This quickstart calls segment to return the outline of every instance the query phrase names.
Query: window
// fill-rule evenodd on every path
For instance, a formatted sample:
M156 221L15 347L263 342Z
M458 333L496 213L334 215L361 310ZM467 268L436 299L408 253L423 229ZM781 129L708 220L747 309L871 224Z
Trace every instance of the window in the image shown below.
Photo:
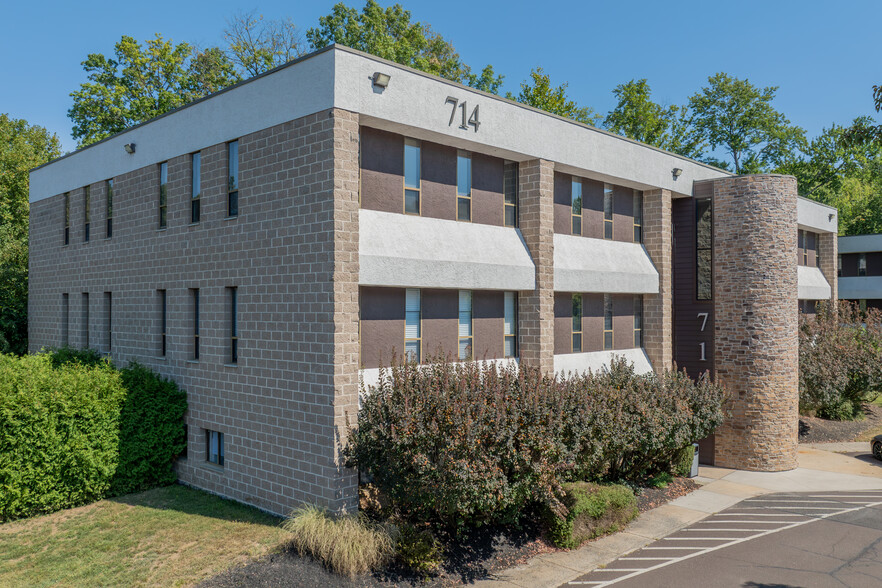
M69 338L69 293L62 293L62 310L61 333L61 346L66 347L70 345Z
M230 312L230 363L236 364L238 360L238 299L236 286L229 288Z
M604 183L603 207L604 223L604 239L613 239L613 186Z
M113 229L113 178L105 181L105 189L106 197L105 204L106 229L105 238L111 238Z
M612 296L609 294L604 294L603 301L603 312L604 316L603 333L603 340L604 350L609 350L613 349L613 305Z
M867 303L866 299L861 299L857 302L859 302L859 308L861 312L866 312L867 310Z
M159 297L160 309L160 356L165 357L167 353L167 294L166 290L158 290Z
M841 277L842 275L842 256L840 253L837 257L837 277Z
M191 223L200 223L201 172L201 152L191 154L192 183L191 186Z
M517 315L518 311L517 298L517 292L504 292L504 357L508 358L513 357L517 357L518 353L517 344Z
M104 292L104 303L105 325L105 347L106 353L110 353L112 349L112 292Z
M459 290L459 321L458 338L459 360L469 360L473 359L473 340L472 317L472 292L465 290Z
M858 264L858 275L862 277L867 275L867 266L866 253L859 253Z
M419 141L412 139L406 138L404 145L404 212L410 214L420 214L421 165L421 146Z
M91 196L90 186L84 186L84 242L89 242L90 238Z
M89 293L82 293L82 347L88 350L90 341L89 324L90 320L89 313Z
M206 458L208 462L220 466L224 466L224 434L219 432L206 429Z
M634 317L633 321L634 335L634 347L638 348L643 346L643 295L634 295Z
M581 179L573 178L572 182L571 197L571 227L573 235L581 235L582 205L582 184Z
M458 151L457 158L457 219L461 221L471 221L471 195L472 183L471 156L468 152Z
M503 181L504 205L504 226L511 227L518 227L518 195L519 167L517 162L510 162L506 161L504 164Z
M405 316L405 360L419 363L421 360L421 293L419 289L406 289Z
M712 300L712 208L710 199L701 199L696 201L696 300Z
M804 266L808 265L807 261L808 249L808 243L807 232L804 230L799 230L798 235L798 255L801 262L800 265Z
M64 202L64 216L63 235L63 239L64 245L69 245L70 233L70 196L69 192L65 193L63 198Z
M814 234L815 252L815 266L820 268L821 252L821 236L818 234Z
M633 238L635 243L642 243L643 235L643 195L642 191L634 190L633 197L633 208L634 230Z
M582 305L582 295L577 293L572 295L572 353L578 353L582 351L582 318L583 314Z
M239 158L238 141L233 141L227 144L228 156L228 217L233 217L238 216L239 209L238 204L239 176Z
M198 360L200 356L200 294L199 289L191 289L192 304L193 312L193 347L192 360Z
M167 227L167 184L168 166L167 162L160 163L160 179L159 202L159 228L162 229Z

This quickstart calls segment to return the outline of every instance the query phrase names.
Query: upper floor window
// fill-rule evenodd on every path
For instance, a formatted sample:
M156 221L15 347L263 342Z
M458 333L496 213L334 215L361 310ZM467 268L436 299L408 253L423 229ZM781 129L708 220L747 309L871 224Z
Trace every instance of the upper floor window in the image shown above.
M200 293L199 289L191 289L192 307L193 313L192 317L193 323L193 341L192 360L199 360L200 356Z
M105 183L105 191L106 195L105 202L105 215L106 221L105 234L105 238L111 238L113 230L113 179L108 179Z
M582 306L582 299L581 294L575 293L572 297L572 352L577 353L582 352L582 317L583 313Z
M90 231L91 209L91 193L90 186L84 186L84 242L90 242Z
M613 239L613 186L604 183L603 204L604 232L604 239Z
M228 159L228 216L233 217L237 216L239 211L238 202L239 180L239 157L238 140L227 143Z
M509 291L504 293L504 358L517 357L518 352L517 347L517 292L513 292Z
M238 289L234 287L229 288L230 302L230 362L235 365L238 360Z
M160 311L160 320L159 324L160 330L160 346L159 344L160 357L165 357L167 353L167 329L168 325L167 318L167 312L168 308L167 303L167 291L163 289L164 290L158 290Z
M808 246L807 231L800 229L798 232L798 258L801 263L799 264L804 266L808 265L807 260Z
M837 277L841 277L842 275L842 256L840 253L837 257Z
M64 215L63 235L63 239L64 245L68 245L70 238L70 193L66 192L63 197Z
M168 166L167 162L160 163L160 176L159 199L159 228L162 229L167 227L167 206L168 202L167 193L167 186Z
M712 300L712 210L710 198L696 200L696 300Z
M867 266L866 253L859 253L858 264L858 276L867 276Z
M633 205L634 233L633 238L635 243L642 243L643 235L643 195L642 191L634 190L633 201Z
M421 293L419 289L414 289L410 288L406 290L405 299L405 359L409 361L421 362Z
M517 162L512 162L506 161L504 164L503 189L504 197L504 226L511 227L518 227L518 195L519 167Z
M603 301L603 345L604 350L609 350L613 349L613 307L612 296L609 294L604 294Z
M457 158L457 220L464 221L471 221L471 201L472 179L472 165L471 156L468 152L462 151L458 151Z
M459 360L469 360L473 359L473 336L472 313L472 292L465 290L459 290L459 319L458 338Z
M191 223L196 223L200 222L201 174L201 152L191 154L192 183L191 184Z
M412 139L406 138L404 146L404 212L411 214L420 214L421 167L421 147L419 141Z
M573 178L572 182L571 197L571 227L573 235L581 235L582 207L582 183L580 179Z

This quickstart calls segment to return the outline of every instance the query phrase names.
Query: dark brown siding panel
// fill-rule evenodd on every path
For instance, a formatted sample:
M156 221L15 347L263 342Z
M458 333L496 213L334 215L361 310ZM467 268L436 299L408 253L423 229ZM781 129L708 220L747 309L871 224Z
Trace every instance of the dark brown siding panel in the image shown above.
M504 161L501 159L477 153L472 153L472 222L500 226L504 226L504 202L503 185Z
M842 254L842 268L841 277L858 277L859 253L849 253L847 254Z
M396 288L361 287L359 292L361 315L360 327L361 349L361 363L364 368L369 369L391 364L393 353L399 356L403 353L405 320L405 288Z
M440 354L456 360L458 351L458 290L423 289L422 294L422 336L424 358Z
M572 293L555 293L554 316L554 354L566 354L572 352Z
M560 234L572 234L572 224L571 220L572 208L571 202L572 192L572 176L567 174L555 173L554 178L554 232Z
M882 276L882 252L870 252L866 254L867 266L867 276Z
M613 239L616 241L629 242L633 242L633 189L616 186L614 187L613 230Z
M601 239L603 238L603 192L604 186L603 182L599 182L592 180L583 179L583 203L582 214L583 236Z
M633 318L634 296L629 294L624 295L613 295L613 345L615 350L620 350L629 349L634 347L633 324Z
M583 318L582 322L583 332L583 352L603 351L603 294L591 293L585 293L582 295L583 305Z
M361 133L361 208L391 212L403 213L403 149L404 141L402 136L362 126Z
M457 149L424 141L422 145L422 177L421 208L422 216L452 220L456 220L456 179Z
M477 360L502 358L504 354L504 293L500 291L473 291L473 298L474 355Z

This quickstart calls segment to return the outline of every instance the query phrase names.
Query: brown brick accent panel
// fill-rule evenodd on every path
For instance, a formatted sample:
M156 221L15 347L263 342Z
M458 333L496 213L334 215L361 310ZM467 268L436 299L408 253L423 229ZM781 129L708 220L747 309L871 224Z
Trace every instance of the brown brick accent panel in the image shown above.
M644 191L644 215L643 236L645 248L659 275L659 294L644 294L644 348L655 371L661 373L672 368L673 354L673 283L672 260L673 235L672 228L672 196L669 190Z
M554 352L554 269L553 265L554 189L554 163L543 160L531 160L519 164L519 227L536 268L536 289L531 292L520 292L519 297L519 329L520 361L524 364L538 367L544 372L551 374L553 370Z
M819 240L820 269L831 287L831 300L835 306L838 301L838 279L837 270L838 248L838 235L834 233L820 233Z
M746 470L779 471L797 467L798 380L797 301L797 266L795 262L797 241L797 182L792 176L752 175L715 180L713 197L715 344L714 358L717 378L731 394L728 418L716 433L714 465Z
M341 510L356 506L356 475L341 465L340 448L345 439L346 414L354 415L357 406L358 124L356 114L326 110L239 138L240 164L239 216L227 220L227 156L224 142L202 148L201 223L190 225L190 154L182 154L168 161L168 229L158 230L158 162L145 162L143 167L115 178L113 238L104 240L104 178L92 183L92 240L83 242L82 187L71 191L71 245L63 247L63 194L33 203L30 214L30 350L62 344L62 293L70 293L70 343L78 345L82 339L82 292L90 293L90 342L101 348L103 292L112 292L113 359L122 364L136 360L175 380L188 393L189 455L176 465L181 479L188 484L283 515L305 501ZM238 287L239 355L237 365L230 364L228 287ZM222 469L206 462L205 429L224 433L225 463ZM168 355L160 357L159 289L168 291ZM200 289L200 359L193 362L192 299L190 289Z

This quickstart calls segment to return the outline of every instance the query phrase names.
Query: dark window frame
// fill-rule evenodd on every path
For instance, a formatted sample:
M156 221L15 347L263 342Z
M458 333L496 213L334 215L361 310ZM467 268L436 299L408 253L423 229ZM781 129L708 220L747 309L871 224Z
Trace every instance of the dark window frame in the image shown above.
M614 332L613 328L614 322L613 299L611 294L604 294L603 297L603 350L612 350L614 347Z
M168 191L167 187L168 177L168 162L161 162L159 169L159 180L158 229L165 229L168 225Z
M105 238L108 239L112 238L113 228L113 187L114 181L112 178L105 181L105 216L106 220L105 227Z
M240 170L239 155L239 139L227 143L227 203L228 207L227 214L228 219L238 217L239 213L239 185L240 181L239 174Z
M697 301L713 301L713 203L711 198L703 198L695 200L695 276L695 296ZM706 205L706 211L709 215L707 222L707 229L709 233L707 237L708 246L704 247L700 246L703 236L701 232L700 217L702 213L702 208ZM708 283L708 293L703 295L701 286L702 274L702 267L699 261L703 251L708 253L706 278Z
M206 462L222 467L224 466L224 435L222 432L206 429ZM211 453L212 438L213 434L217 439L217 453L215 454Z
M230 287L230 339L231 343L230 350L230 360L231 364L238 364L238 358L238 287Z
M519 166L518 162L508 161L504 161L503 168L503 192L504 198L503 225L507 227L517 228L519 226L518 209Z
M191 154L191 224L196 224L200 222L201 218L201 152L196 152Z
M83 187L84 192L83 196L84 208L84 242L87 243L90 241L91 208L91 189L89 185Z
M70 192L65 192L63 196L64 217L63 232L63 245L67 246L70 242Z
M571 317L572 317L571 330L571 353L581 353L583 350L583 318L584 314L583 299L581 293L573 293L571 298L572 302Z
M160 357L167 357L167 327L168 323L167 318L167 290L162 289L158 291L160 298Z

